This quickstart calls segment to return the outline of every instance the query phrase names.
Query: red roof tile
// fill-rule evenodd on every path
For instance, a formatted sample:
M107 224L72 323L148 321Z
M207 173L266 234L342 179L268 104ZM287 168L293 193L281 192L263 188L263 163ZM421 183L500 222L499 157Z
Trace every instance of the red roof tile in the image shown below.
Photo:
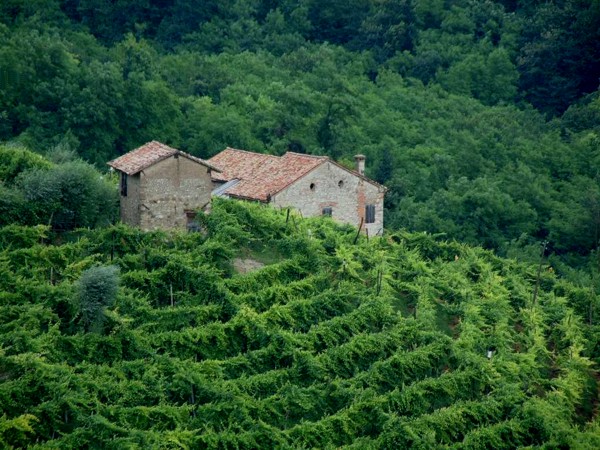
M348 169L331 160L325 156L317 156L288 152L281 157L250 152L231 148L227 148L207 161L219 168L221 173L213 173L212 176L215 181L225 182L235 179L241 180L238 183L226 190L224 194L240 198L268 202L270 197L279 192L323 163L328 161L364 180L386 191L385 187L354 171Z
M321 164L328 161L328 157L306 155L289 152L281 157L260 154L229 148L211 158L209 162L221 168L221 173L212 176L217 181L227 181L238 178L240 182L228 189L225 194L235 197L263 201L269 201L270 196L277 193Z
M165 159L173 155L178 154L190 159L214 170L219 171L208 162L168 146L157 141L152 141L109 162L108 165L129 175L133 175L156 163Z
M254 174L263 166L275 163L280 159L276 156L256 153L231 148L227 148L210 159L209 162L221 169L221 173L212 175L215 181L228 181L235 178L240 179L248 179L254 177Z

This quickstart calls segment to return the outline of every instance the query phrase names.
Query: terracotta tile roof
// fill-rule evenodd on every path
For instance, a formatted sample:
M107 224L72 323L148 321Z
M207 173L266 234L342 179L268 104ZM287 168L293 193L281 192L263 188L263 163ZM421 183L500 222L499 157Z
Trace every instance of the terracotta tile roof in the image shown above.
M221 173L212 175L215 181L228 181L234 179L241 181L225 191L227 195L240 198L264 201L269 201L269 198L329 159L327 157L313 156L289 152L280 157L255 153L237 149L227 148L208 161L221 169Z
M280 159L276 156L261 154L230 148L226 149L209 159L210 163L220 168L221 172L212 176L215 181L228 181L235 178L242 179L248 179L254 177L254 174L263 166L277 162Z
M165 159L173 155L178 154L199 163L216 171L220 170L206 161L183 152L156 141L151 141L138 148L131 151L107 163L107 164L115 169L125 173L129 175L133 175L156 163Z

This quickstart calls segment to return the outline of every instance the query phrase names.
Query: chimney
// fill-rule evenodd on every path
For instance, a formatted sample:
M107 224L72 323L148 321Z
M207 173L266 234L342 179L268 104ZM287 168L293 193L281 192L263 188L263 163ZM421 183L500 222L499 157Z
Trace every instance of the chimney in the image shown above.
M354 156L354 157L356 164L356 170L360 175L364 175L365 165L365 161L366 157L361 154L359 154Z

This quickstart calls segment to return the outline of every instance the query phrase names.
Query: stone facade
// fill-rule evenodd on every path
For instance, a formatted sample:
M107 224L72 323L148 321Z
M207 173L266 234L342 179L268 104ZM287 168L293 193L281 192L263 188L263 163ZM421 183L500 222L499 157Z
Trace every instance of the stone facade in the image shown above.
M120 181L121 187L120 208L121 222L134 226L140 226L140 174L130 175L121 172L120 175L121 179ZM127 195L123 195L123 187L125 184L127 191Z
M120 209L122 222L147 230L156 229L197 229L195 215L197 211L206 208L210 205L212 182L212 170L218 172L218 169L203 160L156 141L151 141L107 163L114 170L120 174Z
M147 230L158 229L187 229L189 223L193 222L193 212L199 209L207 207L210 203L210 195L212 186L210 169L203 165L181 154L175 154L146 168L137 174L127 176L127 196L121 195L121 220L125 223Z
M273 206L284 207L292 207L298 210L306 217L322 216L325 208L329 208L333 219L344 223L348 223L357 227L363 222L363 229L370 235L380 234L383 229L383 202L385 190L382 186L378 186L330 161L326 161L270 198ZM367 223L366 210L367 205L374 205L374 221Z
M212 186L210 169L194 161L182 156L175 155L169 158L159 162L142 172L141 219L141 225L142 229L165 228L174 228L185 229L192 218L190 213L207 207L210 203L210 195Z
M306 217L329 215L335 220L358 227L370 235L383 233L383 200L387 188L364 176L365 155L355 155L356 171L346 168L326 157L288 152L281 156L268 155L231 148L227 148L207 161L218 168L219 172L212 175L217 186L214 195L271 203L274 207L291 207L297 209Z

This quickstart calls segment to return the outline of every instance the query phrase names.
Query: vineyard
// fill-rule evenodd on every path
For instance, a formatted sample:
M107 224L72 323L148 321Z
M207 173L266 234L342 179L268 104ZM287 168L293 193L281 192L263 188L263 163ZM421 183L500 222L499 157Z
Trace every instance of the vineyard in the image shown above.
M370 239L328 219L306 219L258 205L219 200L202 225L205 232L189 234L146 233L120 225L53 235L47 227L6 226L0 230L0 448L200 448L223 449L280 448L469 448L600 448L600 427L596 418L598 350L594 346L595 325L587 313L594 294L560 279L546 263L539 267L499 258L489 251L445 240L443 236L397 232ZM235 271L232 260L240 256L256 258L266 266L244 275Z

